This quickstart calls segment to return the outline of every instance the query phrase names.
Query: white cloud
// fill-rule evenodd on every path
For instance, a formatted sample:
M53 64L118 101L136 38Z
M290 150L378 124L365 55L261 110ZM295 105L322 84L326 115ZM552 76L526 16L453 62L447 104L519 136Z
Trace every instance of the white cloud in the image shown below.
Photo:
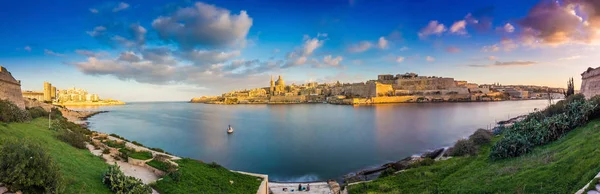
M360 43L356 45L352 45L352 46L348 48L348 51L354 53L358 53L366 51L372 47L374 45L371 42L367 41L361 41Z
M454 34L463 35L467 34L466 28L466 24L467 24L465 20L459 20L461 21L456 21L450 28L450 33Z
M30 46L25 46L24 49L25 50L29 52L32 50Z
M145 40L145 35L147 32L147 30L143 27L137 23L135 24L130 25L130 30L133 35L134 41L135 39L136 44L141 45L145 44L146 38Z
M126 9L129 8L129 4L122 2L121 2L115 7L114 7L112 11L115 12L121 11Z
M275 53L279 53L281 51L279 49L275 49L271 52Z
M378 40L378 47L381 49L386 49L388 46L388 42L389 44L388 40L385 39L385 37L380 37Z
M447 31L447 28L442 24L435 20L431 21L430 21L428 25L419 31L418 36L422 39L426 38L427 36L434 35L440 35L444 32Z
M188 51L183 53L182 56L186 59L192 62L197 65L202 66L219 63L222 63L230 60L241 55L241 52L238 50L236 50L228 52L221 52L213 50L191 50L193 51Z
M401 48L400 47L400 51L405 51L409 50L409 48L405 46Z
M397 57L395 61L398 63L400 63L404 61L405 59L405 57L400 56L398 57Z
M95 27L92 31L87 31L86 33L92 37L96 37L101 35L105 33L106 29L104 26L99 26Z
M334 67L339 67L342 65L340 64L344 57L338 56L334 58L333 59L332 55L328 55L323 58L323 63L325 66Z
M315 50L323 45L324 41L316 38L314 38L306 40L303 46L303 54L304 56L308 56L312 54L314 51Z
M482 48L483 53L484 52L496 52L500 50L500 47L496 44L495 45L485 46Z
M122 52L119 57L118 60L122 61L133 62L138 62L142 60L142 58L134 53L135 52L129 51L125 51L127 52Z
M573 60L582 58L582 56L578 55L573 55L575 56L570 56L557 59L559 60Z
M44 49L44 53L47 55L55 56L59 57L63 57L66 55L58 53L57 53L53 51L48 49Z
M506 23L503 28L505 32L510 33L514 32L515 31L515 27L509 23Z
M169 16L160 16L151 23L158 33L160 38L164 40L173 41L186 48L192 48L196 46L227 46L244 45L248 32L253 23L253 19L249 17L246 11L241 10L239 14L230 14L229 10L217 7L215 6L199 2L191 7L181 8Z
M92 8L89 9L90 12L96 14L100 12L96 9Z
M426 56L426 61L431 62L435 61L435 58L430 56Z
M324 38L328 37L328 34L326 33L319 33L318 32L317 37L324 37Z
M471 67L500 67L519 66L530 66L536 64L538 64L538 62L532 61L514 61L502 62L496 61L495 63L486 65L468 65Z

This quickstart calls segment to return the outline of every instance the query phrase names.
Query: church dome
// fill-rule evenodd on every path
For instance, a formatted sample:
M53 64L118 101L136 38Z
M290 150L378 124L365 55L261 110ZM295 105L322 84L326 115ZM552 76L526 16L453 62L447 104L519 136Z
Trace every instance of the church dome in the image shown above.
M279 76L277 82L276 80L275 85L285 85L284 82L284 81L281 76Z

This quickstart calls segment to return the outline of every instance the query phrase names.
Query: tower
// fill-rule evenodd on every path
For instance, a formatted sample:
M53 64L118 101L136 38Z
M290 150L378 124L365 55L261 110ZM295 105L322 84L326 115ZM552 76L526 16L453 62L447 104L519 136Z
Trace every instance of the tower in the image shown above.
M51 88L50 95L51 93L51 97L52 99L56 99L57 95L56 97L56 87L52 86Z
M274 86L275 88L274 84L273 77L271 74L270 85L269 94L272 95L274 95Z
M44 101L52 101L51 91L52 85L48 82L44 82Z

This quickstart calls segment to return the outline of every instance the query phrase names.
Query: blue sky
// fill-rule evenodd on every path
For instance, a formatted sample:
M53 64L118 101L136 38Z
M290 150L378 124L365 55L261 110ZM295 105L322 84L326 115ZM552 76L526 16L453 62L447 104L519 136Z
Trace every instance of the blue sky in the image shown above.
M42 90L42 81L49 81L59 88L84 88L105 98L114 98L129 101L186 100L195 96L216 95L229 90L267 86L270 75L282 75L287 83L304 83L308 81L331 82L339 80L343 82L358 82L376 78L377 74L391 74L414 72L424 75L441 76L478 83L526 84L564 87L569 77L574 77L578 88L581 74L588 66L596 67L600 22L600 3L593 0L561 0L557 1L537 0L476 1L450 0L445 1L429 0L416 1L408 0L330 0L322 1L312 0L268 1L264 0L214 1L65 1L59 2L24 0L4 2L0 11L0 65L7 67L17 79L22 80L23 90Z

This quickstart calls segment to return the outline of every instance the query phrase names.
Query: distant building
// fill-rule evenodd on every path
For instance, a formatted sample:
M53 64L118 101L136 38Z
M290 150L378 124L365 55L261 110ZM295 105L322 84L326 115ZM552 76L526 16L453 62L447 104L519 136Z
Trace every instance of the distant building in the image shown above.
M44 96L44 101L52 101L52 97L51 93L52 87L51 83L47 82L44 82L44 92L43 90Z
M40 101L44 101L44 94L43 92L29 91L23 91L22 94L23 98L36 99L34 100Z

